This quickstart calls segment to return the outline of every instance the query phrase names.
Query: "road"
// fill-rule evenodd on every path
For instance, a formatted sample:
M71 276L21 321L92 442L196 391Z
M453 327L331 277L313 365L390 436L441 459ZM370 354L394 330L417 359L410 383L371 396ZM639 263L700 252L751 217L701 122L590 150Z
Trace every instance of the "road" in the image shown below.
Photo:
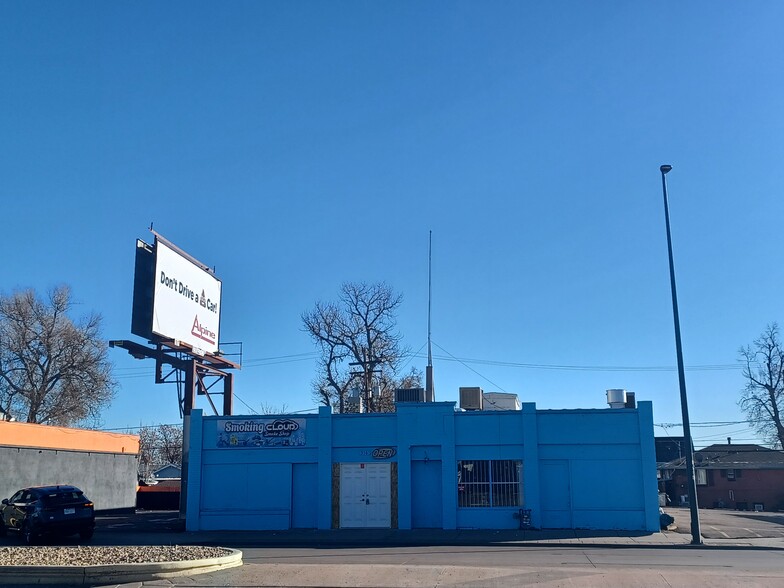
M693 547L665 548L500 546L489 547L475 546L317 549L313 548L249 548L243 550L245 563L242 567L191 578L169 578L174 586L371 586L386 587L409 586L462 586L466 587L523 586L605 587L611 586L679 587L784 586L784 551L765 549L722 549ZM144 582L145 587L161 584Z
M285 534L244 532L184 533L177 513L167 512L99 517L93 545L194 543L225 545L243 550L244 566L212 573L121 585L125 588L172 586L184 587L253 586L368 586L391 587L453 586L474 587L515 586L580 587L634 586L691 587L697 586L726 587L784 586L784 516L778 514L701 510L702 528L706 538L705 546L691 546L683 535L672 533L646 535L580 534L561 532L533 534L539 539L516 541L513 534L493 534L474 542L459 534L457 542L421 544L418 540L429 536L408 537L412 544L380 542L378 533L366 536L375 542L362 542L363 535L325 535L352 539L331 543L318 533ZM676 517L680 533L688 533L689 509L666 509ZM59 545L79 544L78 537L51 541ZM17 537L0 538L0 544L20 544Z

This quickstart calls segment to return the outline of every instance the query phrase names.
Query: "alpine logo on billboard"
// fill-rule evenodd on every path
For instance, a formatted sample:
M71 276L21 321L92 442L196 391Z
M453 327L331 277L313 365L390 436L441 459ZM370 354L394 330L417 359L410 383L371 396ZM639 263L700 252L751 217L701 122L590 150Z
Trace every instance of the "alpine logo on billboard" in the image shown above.
M197 314L194 318L191 334L200 339L206 342L214 345L216 341L215 340L215 334L206 327L199 323L199 319Z

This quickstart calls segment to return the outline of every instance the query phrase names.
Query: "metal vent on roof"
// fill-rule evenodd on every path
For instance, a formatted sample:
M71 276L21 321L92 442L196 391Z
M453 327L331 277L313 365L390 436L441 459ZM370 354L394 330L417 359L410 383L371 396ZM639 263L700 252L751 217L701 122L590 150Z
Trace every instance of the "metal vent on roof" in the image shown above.
M395 390L395 402L425 402L425 392L424 388L419 387L417 388L400 388Z
M465 410L483 410L483 390L479 387L459 387L460 407Z

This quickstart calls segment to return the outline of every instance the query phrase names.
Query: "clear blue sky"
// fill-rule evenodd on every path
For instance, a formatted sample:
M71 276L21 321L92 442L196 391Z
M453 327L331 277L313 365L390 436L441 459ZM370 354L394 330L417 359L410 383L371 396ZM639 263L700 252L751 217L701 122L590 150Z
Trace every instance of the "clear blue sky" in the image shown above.
M659 164L675 166L668 178L690 411L693 423L743 420L736 403L743 382L736 353L782 313L782 218L784 214L784 5L780 2L341 2L1 2L0 7L0 192L4 233L1 290L70 284L81 309L103 313L107 339L129 338L135 238L150 240L149 225L216 270L224 285L222 340L244 342L245 368L236 376L237 412L259 410L263 403L297 411L312 408L313 346L301 329L300 315L318 300L334 299L341 281L386 281L406 297L398 319L405 343L417 352L427 341L427 231L433 230L433 333L437 400L456 400L459 385L512 392L542 408L604 407L606 388L625 388L654 403L655 423L681 422ZM106 429L178 421L175 388L153 384L152 366L113 349L121 390L103 419ZM696 444L755 437L742 425L694 429ZM409 364L425 368L423 355ZM657 427L656 434L680 432Z

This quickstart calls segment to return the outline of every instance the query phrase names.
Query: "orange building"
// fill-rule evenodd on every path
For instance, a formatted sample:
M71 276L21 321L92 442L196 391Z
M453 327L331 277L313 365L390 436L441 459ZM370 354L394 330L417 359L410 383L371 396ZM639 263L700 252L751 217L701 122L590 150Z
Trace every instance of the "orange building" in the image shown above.
M0 470L3 474L0 478L0 497L7 498L22 487L58 484L72 484L82 489L99 511L116 510L127 510L135 508L139 446L139 436L72 428L4 421L0 421Z

